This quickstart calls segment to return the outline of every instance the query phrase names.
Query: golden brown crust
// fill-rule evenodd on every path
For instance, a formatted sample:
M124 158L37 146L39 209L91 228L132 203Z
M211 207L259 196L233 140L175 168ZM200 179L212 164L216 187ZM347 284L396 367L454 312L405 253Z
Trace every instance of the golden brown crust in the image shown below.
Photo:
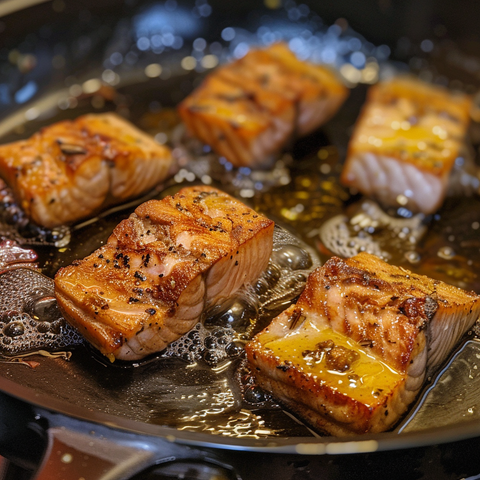
M342 321L342 328L345 333L358 342L367 345L377 355L399 371L405 372L416 349L425 346L416 344L418 333L425 329L439 307L443 310L469 308L480 301L475 292L468 292L422 275L418 275L400 267L393 266L370 254L361 253L356 256L346 260L334 256L322 267L313 272L302 295L297 303L297 307L310 311L315 310L330 319L333 313L327 299L329 290L335 286L345 293L342 301L346 310L368 313L373 317L379 317L382 312L387 310L393 312L392 316L395 320L389 324L363 322L359 319L356 324L345 317Z
M295 91L302 101L309 101L319 97L337 96L344 100L348 95L348 89L339 81L338 77L331 69L308 62L299 60L283 41L270 45L267 51L269 55L282 65L285 69L294 72L298 75L295 80L292 76L289 88Z
M223 128L228 126L240 136L245 138L256 137L270 125L272 124L272 120L266 112L259 109L253 99L247 95L242 88L225 80L221 75L208 77L200 87L191 95L186 98L178 107L180 114L188 126L190 126L190 117L197 117L208 123L216 123Z
M257 380L264 389L275 393L275 397L290 410L306 420L308 424L314 426L318 431L325 432L331 435L342 436L375 432L385 430L372 428L378 417L385 416L393 397L396 393L392 391L382 397L376 405L367 405L313 380L310 376L303 374L295 368L283 375L279 374L278 380L261 372L256 373ZM272 359L271 368L277 368L277 366ZM384 424L381 418L380 418L382 428ZM401 388L401 382L396 389ZM390 424L386 418L388 427Z
M173 309L180 295L193 278L209 269L216 262L265 229L271 230L274 222L257 213L236 199L212 187L200 186L183 189L173 196L169 196L160 201L153 199L140 205L130 217L119 224L114 230L106 245L114 245L116 249L128 255L140 250L144 256L157 257L160 264L168 256L175 256L176 265L168 276L159 277L152 289L152 298ZM187 248L177 241L185 233L192 239ZM155 237L159 240L145 244L145 235ZM143 223L143 228L138 228L138 222Z
M382 431L390 427L399 418L395 411L402 402L402 392L405 387L406 376L394 372L387 388L376 388L371 379L362 378L371 389L362 395L354 395L332 383L332 378L310 370L303 365L288 357L289 349L281 357L271 346L281 335L288 336L297 328L290 323L296 316L296 306L292 306L273 321L271 326L265 329L246 345L247 357L257 381L261 387L273 394L276 399L320 431L335 435L347 435ZM356 376L355 364L353 369L337 377L345 384ZM297 350L302 348L300 343Z
M348 177L349 164L357 154L365 152L396 159L402 162L408 162L423 171L439 176L448 175L463 143L467 128L469 124L472 98L466 94L452 92L443 87L435 86L409 76L399 76L370 87L366 102L356 123L354 133L348 147L347 159L341 180L344 184L356 186Z
M208 281L209 275L217 265L225 269L219 271L231 277L239 277L234 288L238 288L245 282L253 281L267 265L272 245L274 223L223 192L211 187L186 187L172 197L149 201L139 206L131 216L116 227L106 244L88 257L60 270L55 277L55 287L60 306L71 323L79 328L89 341L104 353L117 355L118 350L123 344L148 329L157 330L162 337L158 351L194 326L206 303L218 300L218 295L210 299ZM245 251L256 249L258 264L252 265ZM189 303L198 292L198 297L191 307L192 315L188 317ZM228 283L229 279L214 278L215 282ZM219 295L231 293L225 285ZM141 347L149 354L148 345Z
M277 317L246 346L247 357L261 386L271 392L283 403L319 429L332 434L344 434L383 431L391 427L405 411L420 389L427 373L441 364L459 339L480 316L480 296L389 264L370 254L362 253L346 261L334 256L311 274L303 291L296 304ZM351 359L340 364L341 368L328 361L328 355L335 349L349 353Z
M242 58L228 65L219 68L206 79L203 84L179 105L179 112L190 132L212 147L236 166L255 166L264 165L268 157L279 152L288 142L293 134L305 135L319 126L332 116L346 98L348 90L340 83L334 74L323 67L298 60L285 44L279 43L263 49L252 49Z
M0 173L12 188L23 209L36 223L48 227L73 222L90 215L106 204L118 203L146 191L167 177L172 163L172 159L169 149L156 143L152 138L114 114L84 115L72 121L63 121L44 128L27 140L0 146Z

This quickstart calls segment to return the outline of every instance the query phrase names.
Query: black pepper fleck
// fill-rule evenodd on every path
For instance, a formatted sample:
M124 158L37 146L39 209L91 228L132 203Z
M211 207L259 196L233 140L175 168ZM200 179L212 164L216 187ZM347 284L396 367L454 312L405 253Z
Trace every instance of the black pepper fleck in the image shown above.
M134 275L134 277L140 279L138 280L144 281L146 280L146 276L142 275L140 272L136 271Z

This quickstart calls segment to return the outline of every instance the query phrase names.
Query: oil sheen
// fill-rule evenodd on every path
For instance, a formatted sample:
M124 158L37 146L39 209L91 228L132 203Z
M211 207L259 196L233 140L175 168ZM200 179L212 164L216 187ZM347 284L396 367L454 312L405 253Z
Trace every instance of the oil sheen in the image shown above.
M282 338L266 343L265 348L271 350L279 362L283 362L294 365L299 371L313 380L315 384L321 387L325 386L356 400L368 406L372 406L382 401L382 397L389 394L400 383L404 381L404 376L393 369L384 362L361 347L359 343L326 327L319 328L307 318L301 329L296 330ZM319 345L325 344L326 341L330 341L337 347L343 347L345 351L354 353L353 359L347 368L335 369L328 364L327 355L328 349L319 352Z

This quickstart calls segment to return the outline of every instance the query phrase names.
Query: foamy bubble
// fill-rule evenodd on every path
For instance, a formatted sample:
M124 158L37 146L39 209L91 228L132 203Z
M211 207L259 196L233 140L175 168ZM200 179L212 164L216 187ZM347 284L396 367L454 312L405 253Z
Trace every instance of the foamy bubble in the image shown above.
M60 312L54 295L53 280L31 269L25 268L17 268L3 273L0 277L0 353L7 356L15 355L40 349L58 350L83 343L83 337L74 329L67 324Z
M179 357L191 362L203 362L211 366L215 366L227 360L236 358L242 354L244 344L261 328L268 322L277 311L288 307L303 289L309 274L313 268L319 265L319 260L310 248L286 230L276 225L274 233L273 249L269 264L258 280L252 285L247 285L238 291L235 296L204 312L201 322L187 334L168 346L162 357Z

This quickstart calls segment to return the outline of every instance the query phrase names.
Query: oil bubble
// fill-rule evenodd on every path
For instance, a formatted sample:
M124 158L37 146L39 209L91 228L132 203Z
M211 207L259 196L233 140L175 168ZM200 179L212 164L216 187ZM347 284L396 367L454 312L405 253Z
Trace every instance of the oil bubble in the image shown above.
M270 287L273 287L279 280L281 276L281 271L279 267L272 263L269 263L266 270L265 269L264 277Z
M228 357L233 358L238 357L243 351L243 344L235 342L232 342L226 345L225 351Z
M303 288L310 271L320 263L314 252L286 230L276 226L274 231L273 250L268 266L255 283L241 288L235 296L211 308L204 313L200 322L187 334L170 344L160 356L166 358L179 357L189 362L202 362L210 366L217 366L223 361L241 356L245 342L249 340L255 332L262 328L264 324L270 320L279 308L287 308L294 300Z
M249 403L254 404L263 403L266 401L266 397L264 392L257 386L250 386L244 390L244 400Z
M217 341L214 337L210 336L209 336L204 340L204 344L207 349L213 349L217 347Z
M452 259L456 254L452 247L447 246L443 246L445 247L442 247L438 250L437 255L441 258L446 259L444 260Z
M22 322L17 320L9 323L8 324L3 330L3 332L6 336L11 337L16 337L24 334L25 330L25 326Z
M253 286L254 292L259 295L262 295L268 292L269 288L268 282L265 278L261 278L257 280L257 281Z
M57 302L55 297L50 295L30 297L26 303L25 307L25 311L36 320L43 322L51 322L61 318L61 314L58 307Z
M252 320L257 316L258 312L256 306L246 300L245 298L239 297L229 304L225 310L213 316L209 317L205 320L205 327L210 328L216 326L222 326L224 327L229 326L238 331L244 332L250 325Z
M281 267L288 268L292 270L307 269L312 266L312 261L309 255L302 249L294 245L286 245L281 248L273 253L272 258L273 262Z
M50 323L50 331L54 334L59 335L63 332L62 331L66 326L66 321L62 318Z
M57 350L83 343L83 337L74 329L68 325L61 315L54 295L53 280L30 268L16 268L3 272L0 276L0 326L9 341L3 341L0 347L0 353L7 355L15 355L40 349Z
M412 264L417 264L420 262L421 258L420 254L418 252L414 251L409 251L405 253L405 258Z
M39 322L37 326L37 331L40 333L46 333L50 332L51 325L50 323L45 321L46 322Z
M206 351L203 356L203 358L206 364L210 366L216 366L219 362L220 359L219 358L214 352Z

